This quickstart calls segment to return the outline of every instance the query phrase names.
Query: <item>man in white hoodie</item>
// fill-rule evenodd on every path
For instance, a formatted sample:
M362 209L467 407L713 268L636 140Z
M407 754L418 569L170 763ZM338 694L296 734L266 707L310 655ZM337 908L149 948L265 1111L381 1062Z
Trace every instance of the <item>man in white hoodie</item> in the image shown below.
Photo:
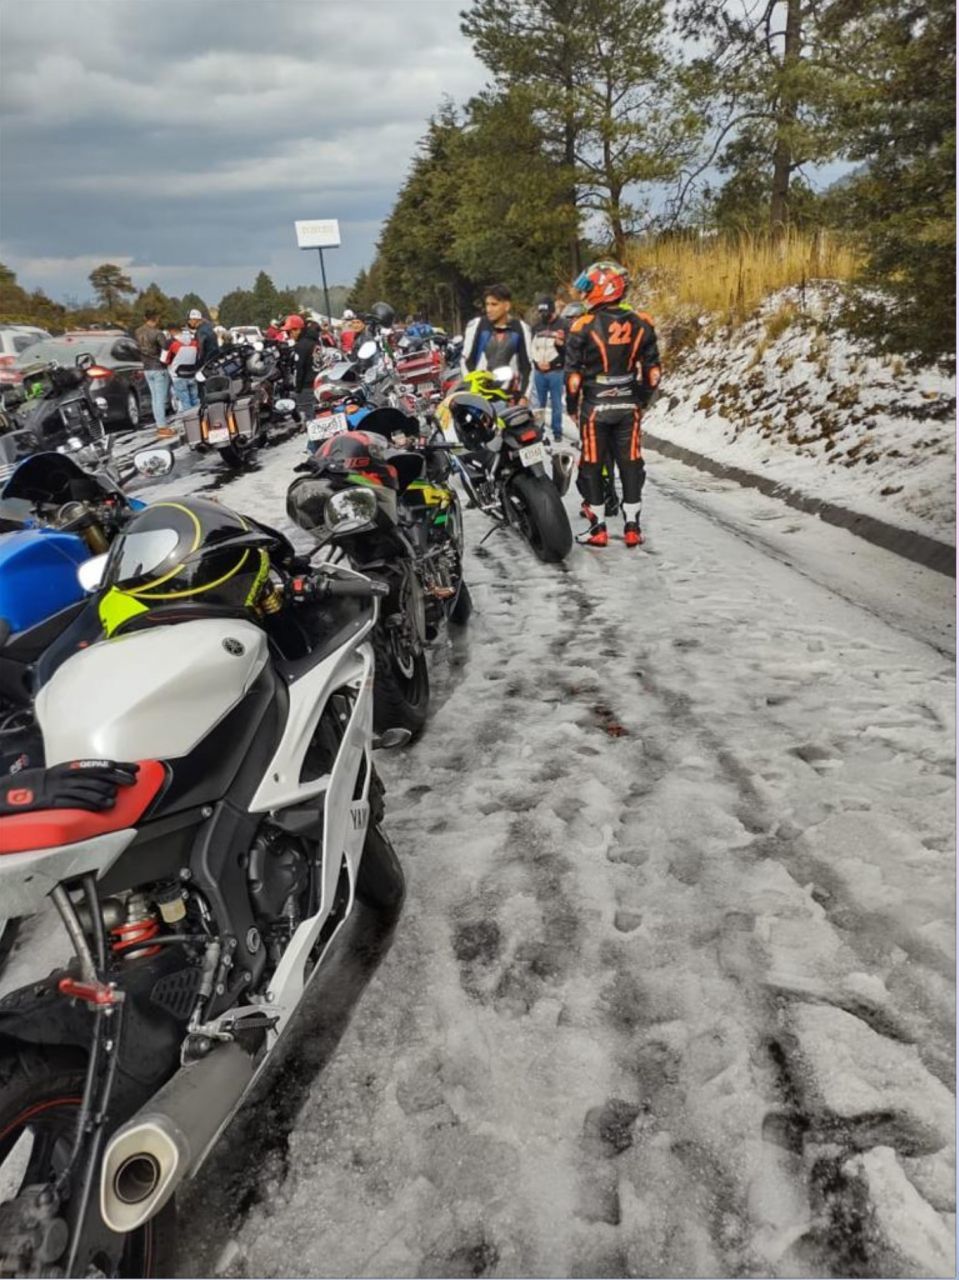
M179 411L199 405L199 391L195 376L197 368L198 344L195 335L189 327L185 327L177 336L173 338L161 356L161 360L167 365L171 375L173 391Z

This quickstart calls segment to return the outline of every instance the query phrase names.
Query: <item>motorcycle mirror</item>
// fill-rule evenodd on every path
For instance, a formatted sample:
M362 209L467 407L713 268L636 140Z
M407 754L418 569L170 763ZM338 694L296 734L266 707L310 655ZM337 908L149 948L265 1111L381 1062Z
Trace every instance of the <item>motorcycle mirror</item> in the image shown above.
M513 383L514 373L510 366L499 366L491 371L491 375L495 383L502 388L507 389Z
M93 593L100 587L106 563L108 558L107 554L101 554L86 561L78 566L77 575L80 585L86 593Z
M75 362L76 367L84 371L92 367L94 363L93 357L89 352L84 352L77 355Z
M358 359L365 360L373 358L377 352L377 346L374 341L368 340L362 344L356 354Z
M164 447L159 447L142 450L135 454L133 461L135 469L142 475L152 477L164 476L170 473L174 466L174 456L171 449Z

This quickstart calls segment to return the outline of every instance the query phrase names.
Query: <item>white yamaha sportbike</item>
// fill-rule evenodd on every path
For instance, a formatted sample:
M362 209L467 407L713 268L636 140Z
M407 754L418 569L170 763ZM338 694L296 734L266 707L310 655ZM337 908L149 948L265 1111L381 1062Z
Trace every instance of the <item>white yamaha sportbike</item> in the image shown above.
M283 655L264 629L226 609L217 617L185 605L155 608L70 658L41 690L35 703L49 764L90 757L140 761L137 782L120 790L113 811L50 810L4 818L0 842L0 901L9 915L30 916L53 900L75 955L67 967L0 1000L0 1276L173 1275L173 1195L180 1181L194 1174L268 1059L357 897L392 920L404 897L404 876L382 827L383 797L370 750L407 739L404 731L372 738L373 653L367 638L376 620L378 585L344 567L314 573L309 608L301 610Z

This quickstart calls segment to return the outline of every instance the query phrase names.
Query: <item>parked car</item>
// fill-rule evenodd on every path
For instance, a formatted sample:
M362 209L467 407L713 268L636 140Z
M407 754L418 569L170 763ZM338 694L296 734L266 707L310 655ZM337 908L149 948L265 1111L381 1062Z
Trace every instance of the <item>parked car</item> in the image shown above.
M15 366L18 357L30 347L42 339L48 339L52 336L47 331L35 326L14 324L0 326L0 387L18 385L23 375Z
M27 348L17 359L15 366L20 372L38 363L52 361L72 366L80 352L90 352L95 363L88 371L93 395L106 399L106 425L112 429L134 429L140 426L145 416L152 415L150 395L137 343L122 330L70 331L60 337L44 339Z

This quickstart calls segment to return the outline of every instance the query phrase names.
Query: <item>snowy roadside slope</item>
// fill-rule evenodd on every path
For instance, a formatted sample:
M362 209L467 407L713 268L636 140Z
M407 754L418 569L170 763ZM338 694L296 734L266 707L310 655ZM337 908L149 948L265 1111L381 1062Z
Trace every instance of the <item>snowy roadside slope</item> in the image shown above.
M650 432L716 460L762 474L811 498L817 498L955 544L955 378L930 368L912 374L900 361L867 357L861 344L843 332L825 330L837 307L835 291L824 285L814 288L785 290L767 300L758 316L739 329L721 332L680 353L672 369L667 342L662 396L645 421ZM778 332L790 308L796 309L791 323Z
M392 947L368 984L329 1064L309 1085L291 1131L275 1132L270 1106L244 1114L202 1175L241 1216L213 1215L202 1181L184 1207L182 1274L289 1276L953 1275L954 1271L953 667L946 657L766 554L658 487L654 468L649 497L651 541L643 553L575 551L566 570L541 565L510 536L477 545L488 526L468 512L469 574L478 606L464 648L434 658L435 712L420 743L377 760L388 786L387 825L409 874L409 898ZM279 524L280 448L259 477L237 480L228 499ZM289 1072L316 1070L312 1037L322 1035L322 1006L316 1027L302 1025ZM918 570L890 556L889 580ZM727 515L746 495L728 493ZM290 1075L276 1084L281 1107Z

